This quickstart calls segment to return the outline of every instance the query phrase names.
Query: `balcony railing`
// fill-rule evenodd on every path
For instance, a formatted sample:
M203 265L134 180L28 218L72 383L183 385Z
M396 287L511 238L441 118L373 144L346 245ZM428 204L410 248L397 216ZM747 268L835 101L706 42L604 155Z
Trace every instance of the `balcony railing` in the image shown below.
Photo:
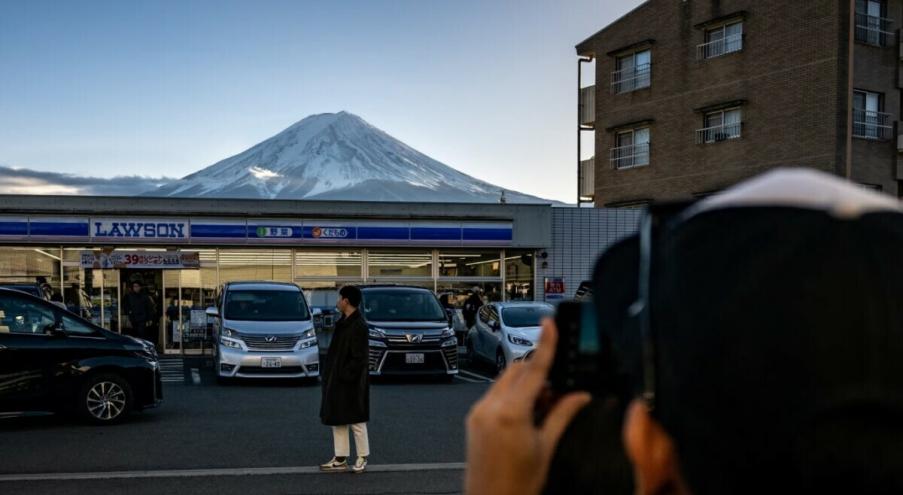
M650 160L650 143L641 143L639 144L612 148L610 151L610 161L612 169L624 169L648 165Z
M595 173L594 164L594 158L588 158L590 159L580 161L578 179L579 193L580 197L591 201L594 197L595 189L594 177Z
M578 110L579 114L579 121L581 125L593 125L595 122L595 86L588 86L590 87L581 88L579 94L579 106Z
M891 29L893 23L892 19L856 13L855 18L855 37L856 41L876 46L887 46L892 43L894 34Z
M743 34L740 33L706 43L697 46L697 60L702 60L719 57L731 53L741 51L743 47Z
M696 144L708 144L726 141L732 139L736 139L741 137L742 127L742 122L727 124L700 129L696 131Z
M648 87L651 85L651 63L648 63L612 72L611 79L611 91L616 94L629 92Z
M892 138L893 132L893 117L891 114L865 110L853 109L853 137L857 138L873 140L888 140Z

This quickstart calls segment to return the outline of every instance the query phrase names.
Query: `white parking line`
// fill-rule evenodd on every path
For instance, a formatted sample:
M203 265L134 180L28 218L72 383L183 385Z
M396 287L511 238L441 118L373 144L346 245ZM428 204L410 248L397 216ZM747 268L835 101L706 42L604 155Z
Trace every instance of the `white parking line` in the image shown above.
M0 482L51 481L97 480L124 479L175 478L238 476L304 475L321 473L318 467L312 466L297 467L230 468L206 469L162 470L97 472L71 473L48 473L0 475ZM368 472L396 472L461 470L465 469L465 463L425 463L423 464L398 464L370 465L366 468Z
M476 380L462 376L461 375L459 371L459 375L455 375L455 378L469 383L484 383L484 382L480 380Z
M459 376L463 374L469 377L480 381L481 382L486 382L493 383L494 379L485 376L469 371L461 369L459 372Z

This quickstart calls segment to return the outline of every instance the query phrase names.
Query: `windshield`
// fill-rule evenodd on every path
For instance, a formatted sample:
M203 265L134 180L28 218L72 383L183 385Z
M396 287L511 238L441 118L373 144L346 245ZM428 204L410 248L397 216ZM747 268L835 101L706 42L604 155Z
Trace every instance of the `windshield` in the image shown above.
M447 315L431 292L424 290L407 290L390 289L386 290L366 290L363 294L363 315L369 321L447 321Z
M524 306L522 307L511 307L502 309L502 318L505 325L509 327L519 328L526 327L535 327L540 326L542 319L553 315L553 311L552 307L546 306Z
M232 290L227 293L224 309L224 318L230 320L265 321L296 321L310 319L310 314L304 296L300 291L275 290Z

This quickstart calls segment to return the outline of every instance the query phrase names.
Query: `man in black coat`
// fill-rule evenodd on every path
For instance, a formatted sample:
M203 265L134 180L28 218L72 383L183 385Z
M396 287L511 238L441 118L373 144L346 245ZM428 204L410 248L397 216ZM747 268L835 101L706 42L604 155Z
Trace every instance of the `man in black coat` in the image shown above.
M368 327L358 309L362 298L361 290L354 286L345 286L340 290L336 306L343 315L336 324L334 332L321 373L322 393L320 416L323 423L333 427L335 456L327 463L320 466L322 471L347 471L350 452L349 428L353 433L358 458L350 471L357 473L365 471L369 454L369 443L366 423L369 419L369 358Z
M469 329L475 325L477 315L483 304L483 302L480 296L480 288L476 286L464 303L463 314L467 328Z
M148 340L156 345L157 341L157 331L155 327L149 329L148 326L156 320L156 305L149 295L144 291L141 283L135 280L132 284L132 292L125 297L125 302L124 306L126 314L130 322L133 334L136 337Z

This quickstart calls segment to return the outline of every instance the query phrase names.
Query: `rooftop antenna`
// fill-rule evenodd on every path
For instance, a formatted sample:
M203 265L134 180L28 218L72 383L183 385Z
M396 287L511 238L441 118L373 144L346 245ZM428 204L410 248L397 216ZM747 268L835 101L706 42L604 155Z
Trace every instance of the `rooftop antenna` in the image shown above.
M499 203L501 204L505 204L507 203L506 192L503 188L501 191L501 195L499 199Z

